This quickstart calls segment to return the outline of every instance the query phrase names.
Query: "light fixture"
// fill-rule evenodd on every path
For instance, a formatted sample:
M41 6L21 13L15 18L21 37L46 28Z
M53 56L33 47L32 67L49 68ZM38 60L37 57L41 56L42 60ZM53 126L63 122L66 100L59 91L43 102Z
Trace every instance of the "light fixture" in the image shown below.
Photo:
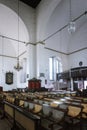
M68 31L70 34L74 32L75 32L76 28L75 26L75 22L70 22L68 27Z
M19 57L19 0L18 1L18 52L17 61L17 65L15 66L14 67L15 70L19 71L24 67L20 66Z
M20 66L19 60L19 56L17 59L17 65L15 66L14 67L15 70L19 71L24 68L21 66Z
M72 15L71 6L71 0L69 0L70 10L70 21L68 27L68 31L71 35L74 31L75 33L76 28L75 23L72 19Z

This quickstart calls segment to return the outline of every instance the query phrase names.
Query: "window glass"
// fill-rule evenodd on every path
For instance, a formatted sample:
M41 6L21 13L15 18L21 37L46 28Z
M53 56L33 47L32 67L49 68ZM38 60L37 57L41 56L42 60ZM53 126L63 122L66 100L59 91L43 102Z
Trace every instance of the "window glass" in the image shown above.
M58 58L54 57L50 57L49 60L49 78L50 80L54 80L56 77L56 73L58 73L62 72L62 64L60 60Z
M53 58L49 58L49 79L52 80L53 80Z

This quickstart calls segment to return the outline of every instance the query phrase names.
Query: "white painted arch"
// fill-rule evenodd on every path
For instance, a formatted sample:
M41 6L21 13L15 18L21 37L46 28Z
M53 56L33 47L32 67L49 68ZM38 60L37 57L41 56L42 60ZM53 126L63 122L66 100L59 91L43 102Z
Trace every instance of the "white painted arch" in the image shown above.
M6 55L17 56L18 54L18 42L16 41L15 40L17 40L25 42L29 42L29 33L25 24L21 18L15 11L6 5L1 3L0 4L0 35L2 36L6 36L2 39L5 39L3 40L4 44L5 44L10 47L8 50L14 50L15 51L10 51L11 53L10 55L9 51L7 53L7 48L5 54ZM26 48L24 43L20 42L19 52L22 53ZM18 25L18 21L19 23L19 28ZM14 39L14 40L10 40L13 39ZM19 22L18 20L19 18ZM18 36L19 34L19 38ZM10 45L7 45L8 44ZM13 48L15 49L12 49ZM15 54L12 54L13 53Z

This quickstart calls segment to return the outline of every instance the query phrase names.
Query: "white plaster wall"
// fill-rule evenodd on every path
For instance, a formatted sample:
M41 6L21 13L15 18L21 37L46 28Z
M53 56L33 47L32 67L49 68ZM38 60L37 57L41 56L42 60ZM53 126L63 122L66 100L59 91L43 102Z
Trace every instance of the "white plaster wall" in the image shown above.
M48 44L46 45L51 47L49 48L55 48L53 49L59 50L63 52L68 53L73 51L87 46L86 44L86 40L87 24L87 18L84 14L84 16L80 18L76 21L76 32L70 35L68 31L68 28L67 27L63 29L59 32L44 42L46 42ZM45 36L46 38L63 27L69 23L70 19L70 11L69 0L62 0L55 9L51 15L47 24L47 26ZM81 15L82 14L87 10L87 1L85 0L72 0L71 3L71 9L72 19L74 19ZM61 44L61 48L60 50L60 46ZM60 41L61 39L61 43Z
M46 47L47 47L52 49L61 51L66 50L67 50L66 44L63 44L62 39L63 32L60 33L62 34L58 34L53 37L50 39L46 41L45 42L45 46L41 45L37 45L37 78L39 75L39 73L46 73L47 76L49 72L49 57L56 56L61 58L59 59L62 59L63 66L63 70L67 70L68 68L68 56L66 55L61 54L56 52L57 51L53 51L49 50L43 48ZM54 16L56 6L57 7L59 7L60 3L61 0L42 0L39 5L36 11L37 11L37 16L36 14L37 18L37 41L41 41L47 37L51 34L57 29L58 25L57 21L58 19L57 15L55 18L55 16ZM58 14L59 9L56 13L58 15L59 13L60 15L60 11ZM53 16L54 19L52 19L51 20L51 16ZM55 21L56 19L56 23L55 25ZM50 21L52 20L52 22ZM61 15L60 16L61 18Z
M68 68L68 59L66 55L58 53L59 52L55 52L50 50L45 49L45 54L44 58L45 60L45 64L44 64L46 71L47 69L49 73L49 65L48 67L49 63L49 59L48 61L49 57L53 57L52 56L60 58L61 62L63 66L63 71L66 71Z
M34 77L36 77L36 46L29 44L29 53L27 59L29 62L29 77L30 79Z
M82 61L83 62L83 66L87 66L87 49L85 49L79 52L77 52L73 54L69 55L69 68L79 67L79 62Z
M15 59L10 58L6 57L4 57L3 60L3 62L0 62L1 69L0 70L0 78L1 76L0 81L0 85L3 86L3 90L6 90L4 91L15 89L17 86L17 79L16 72L15 72L13 67L16 62ZM6 76L5 78L6 75L6 72L10 72L8 71L13 72L13 84L10 85L6 84L5 80ZM0 61L2 61L2 57L0 55Z
M38 79L40 75L38 74L43 73L45 74L45 79L46 77L49 81L49 58L52 57L56 57L60 58L61 62L63 66L63 71L69 70L68 69L68 60L67 55L61 54L57 52L50 50L46 49L45 46L45 45L38 44L37 47L37 77Z
M42 0L36 10L36 24L37 24L36 28L37 32L37 41L42 41L45 37L45 32L46 34L45 30L46 31L48 21L52 13L56 7L60 2L62 0Z
M70 13L69 0L63 0L59 1L53 0L55 1L46 0L42 0L37 9L37 41L42 41L58 30L64 26L69 23L70 19ZM87 41L86 37L87 31L87 18L84 14L84 16L77 20L76 23L76 32L70 35L68 32L68 27L67 27L50 38L45 41L45 46L49 48L63 52L68 54L79 49L86 48L87 46ZM83 61L84 64L82 64L87 66L86 58L87 56L86 50L84 50L77 53L72 54L64 56L62 56L63 64L63 70L66 70L72 67L80 66L79 65L79 61ZM72 19L74 19L76 18L87 10L87 1L85 0L72 0L71 6L72 14ZM46 56L50 57L52 54L52 56L55 55L55 52L51 53L47 50ZM45 59L43 64L45 63L47 63L46 58L43 59ZM40 54L40 58L44 56L41 56ZM41 67L43 68L45 69L46 67ZM40 70L41 66L40 66L39 70ZM43 65L45 66L47 64Z
M44 45L38 44L36 46L36 60L37 58L36 63L36 67L37 73L36 71L37 77L38 79L40 77L40 73L45 73L45 66L44 66L46 63L45 54Z
M24 22L25 26L26 25L28 33L30 34L27 35L26 33L26 39L27 37L26 41L30 41L29 40L32 42L35 42L35 36L36 32L35 27L36 26L35 19L36 15L35 17L35 10L27 5L21 2L19 2L19 14L20 18L24 21L21 22ZM5 5L14 11L16 12L14 13L18 13L18 0L0 0L0 4L1 3ZM13 15L10 14L12 18ZM12 34L11 32L10 36ZM8 19L8 14L7 17ZM10 20L10 16L9 19ZM12 22L8 22L10 23ZM16 22L16 19L15 20ZM21 30L21 27L20 28ZM9 33L9 30L8 31Z
M85 21L83 21L81 27L80 25L78 29L77 27L76 33L75 31L75 34L74 34L70 37L68 47L68 51L69 53L75 51L79 50L80 49L86 48L87 46L87 17L85 17ZM77 56L77 53L76 54Z
M18 39L18 14L17 16L18 10L18 1L16 0L0 0L0 19L1 17L0 24L0 34L14 39ZM14 65L18 64L16 58L4 57L0 56L0 74L1 76L0 85L4 87L2 88L5 90L10 90L19 87L24 87L28 84L20 82L20 77L23 70L19 72L18 73L15 69L14 71ZM26 42L35 42L36 36L35 38L36 33L35 22L35 10L25 4L21 2L19 4L19 40ZM0 55L2 55L2 54L7 56L16 57L18 56L18 42L16 42L16 41L0 37ZM33 69L34 65L35 57L35 51L33 51L33 46L32 49L30 49L31 54L28 60L31 59L30 63L29 61L31 73L31 77L34 77L35 73L35 69ZM7 72L9 71L13 72L13 74L14 80L12 85L9 85L5 84L5 73ZM23 58L24 58L28 57L26 55L27 46L26 46L22 43L19 42L20 46L19 47L19 54L22 54L24 51L25 53L20 57L20 61L23 65ZM26 72L27 74L27 69ZM2 50L3 47L3 51ZM3 43L3 46L2 45Z

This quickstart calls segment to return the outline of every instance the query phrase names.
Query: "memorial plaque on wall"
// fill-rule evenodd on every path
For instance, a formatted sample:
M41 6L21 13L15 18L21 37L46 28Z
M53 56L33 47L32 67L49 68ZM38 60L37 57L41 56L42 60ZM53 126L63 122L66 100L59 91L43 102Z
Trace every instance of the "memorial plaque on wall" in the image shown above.
M6 82L6 84L13 84L13 72L6 72L6 78L5 76Z

